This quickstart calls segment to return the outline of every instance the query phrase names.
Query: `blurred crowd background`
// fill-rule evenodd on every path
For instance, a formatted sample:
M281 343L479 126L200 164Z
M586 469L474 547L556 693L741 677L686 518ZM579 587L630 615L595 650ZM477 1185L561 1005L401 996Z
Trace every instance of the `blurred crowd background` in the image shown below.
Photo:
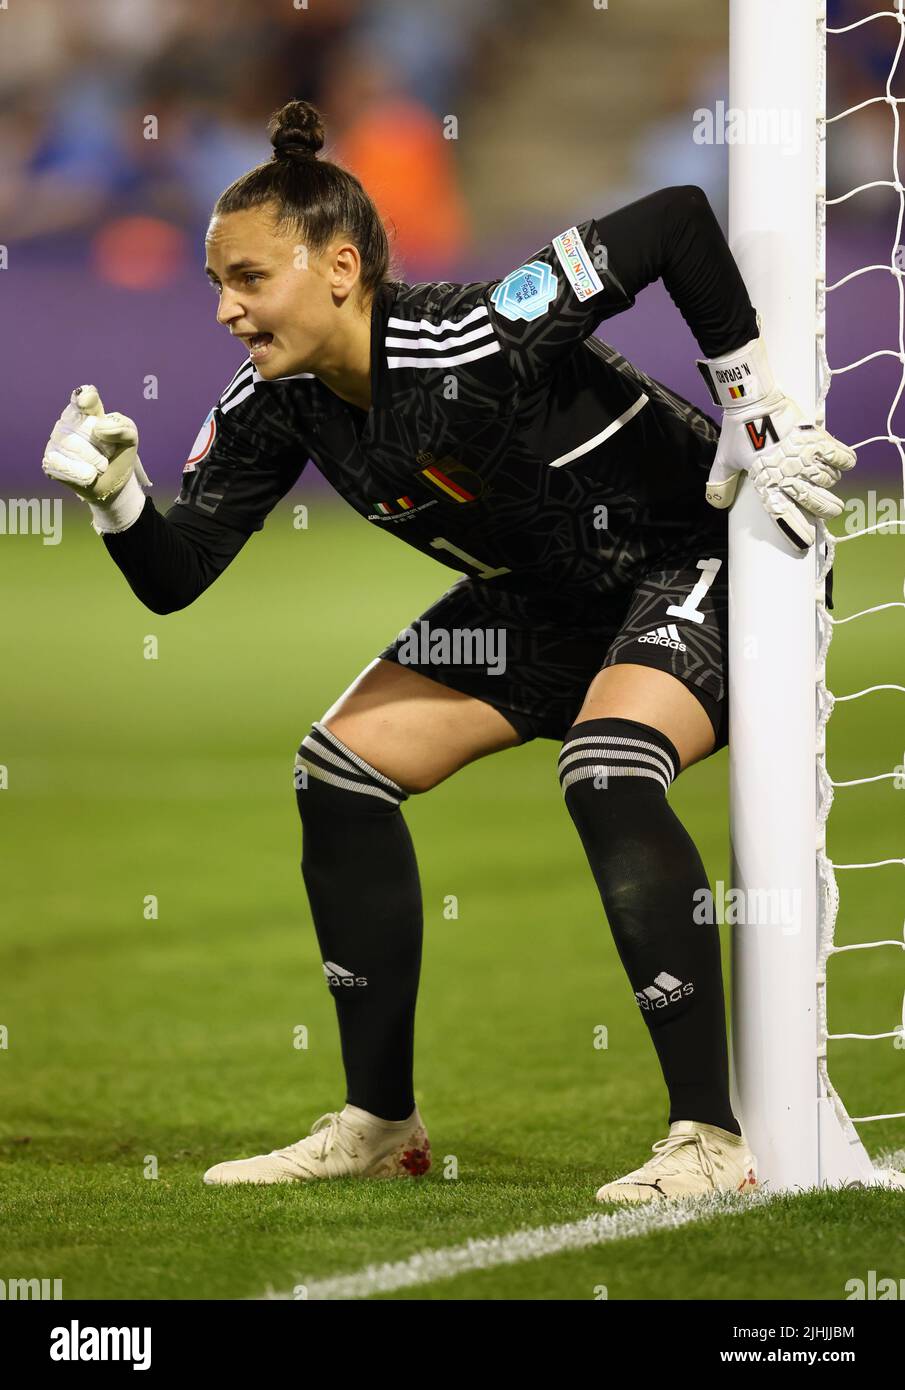
M374 197L387 223L401 278L467 280L500 277L563 228L672 183L700 184L726 227L728 150L694 141L694 111L728 101L727 0L556 0L257 0L11 0L0 20L0 239L10 250L3 286L16 349L7 388L21 389L40 363L41 400L29 391L42 425L17 442L31 450L75 383L100 377L114 409L141 411L139 384L150 372L165 380L173 421L187 443L235 364L235 346L217 329L200 269L209 208L229 181L270 154L266 119L292 96L312 100L326 116L327 154L354 170ZM694 345L663 294L650 290L641 312L604 325L602 333L646 368L703 405L693 361ZM883 93L899 34L894 20L865 24L830 47L828 108L836 112ZM891 255L899 200L891 189L877 189L831 209L830 278ZM828 196L892 174L893 111L880 102L834 128L829 145ZM858 355L840 336L869 351L896 330L893 282L867 276L830 334L846 361ZM884 7L874 0L830 0L830 24L846 24ZM889 401L890 362L873 374L876 402ZM173 422L153 443L165 457L177 446Z

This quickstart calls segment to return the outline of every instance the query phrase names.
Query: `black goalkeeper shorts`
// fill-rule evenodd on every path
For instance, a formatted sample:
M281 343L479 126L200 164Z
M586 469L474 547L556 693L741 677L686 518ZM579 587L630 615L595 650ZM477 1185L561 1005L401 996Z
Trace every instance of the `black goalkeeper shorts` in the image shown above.
M633 589L613 595L572 598L518 594L494 588L492 580L460 579L378 655L488 703L503 714L526 742L537 737L561 740L576 719L592 679L601 669L619 663L640 664L670 673L685 683L707 711L716 735L715 751L728 744L728 556L723 539L669 562L671 568L651 568ZM456 632L491 634L483 647L466 637L456 638Z

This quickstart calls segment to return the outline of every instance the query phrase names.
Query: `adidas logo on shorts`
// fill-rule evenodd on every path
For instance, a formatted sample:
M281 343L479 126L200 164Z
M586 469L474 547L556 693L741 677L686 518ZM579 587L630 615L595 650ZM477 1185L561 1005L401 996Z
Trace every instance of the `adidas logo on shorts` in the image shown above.
M669 1003L678 1001L694 992L693 983L685 983L666 972L661 972L656 976L653 984L635 993L635 997L641 1008L646 1011L665 1008Z
M686 651L686 644L681 640L675 624L659 627L638 638L639 642L665 646L678 651Z

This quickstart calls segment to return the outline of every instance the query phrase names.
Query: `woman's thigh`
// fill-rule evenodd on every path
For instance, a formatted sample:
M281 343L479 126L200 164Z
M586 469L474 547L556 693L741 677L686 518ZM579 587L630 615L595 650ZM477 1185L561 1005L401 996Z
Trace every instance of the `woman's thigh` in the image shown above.
M484 701L451 688L392 661L376 658L322 716L321 722L352 751L410 793L429 790L467 764L483 756L522 743L521 735L498 710Z
M657 729L671 740L679 754L682 769L708 756L715 747L716 737L712 723L703 706L686 684L675 676L653 667L628 663L620 663L604 668L592 681L576 722L609 717L632 719Z

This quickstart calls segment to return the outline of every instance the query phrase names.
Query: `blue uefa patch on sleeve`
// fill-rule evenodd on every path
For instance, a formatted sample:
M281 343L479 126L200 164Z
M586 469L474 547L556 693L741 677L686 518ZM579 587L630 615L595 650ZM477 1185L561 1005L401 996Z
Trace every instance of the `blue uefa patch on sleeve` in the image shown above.
M505 277L495 288L490 296L491 301L501 315L513 321L518 320L532 321L546 313L558 290L558 277L545 262L537 260L523 265Z

